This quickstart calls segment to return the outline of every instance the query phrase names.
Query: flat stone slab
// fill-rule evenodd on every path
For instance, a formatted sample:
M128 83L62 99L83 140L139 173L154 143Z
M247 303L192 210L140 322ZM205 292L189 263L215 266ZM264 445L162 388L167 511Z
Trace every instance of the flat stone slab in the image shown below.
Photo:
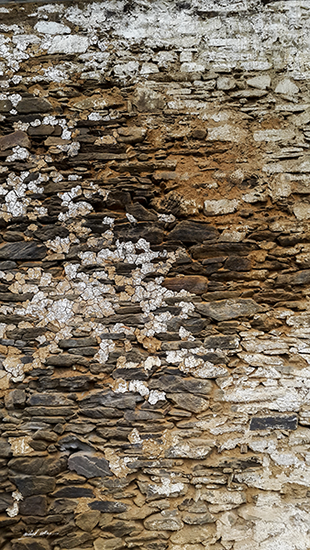
M250 299L231 299L227 300L223 300L215 302L209 302L197 304L196 308L198 312L205 316L209 317L218 321L223 321L245 316L249 316L254 314L261 310L261 308L254 300Z
M252 417L250 424L250 430L254 431L257 430L274 430L278 429L291 430L296 430L298 423L298 418L296 414L292 414L290 415L286 415L259 417Z
M108 476L113 475L109 468L109 464L106 459L93 453L87 453L82 451L71 455L68 460L68 466L70 470L74 470L80 475L82 475L87 478Z
M0 248L0 260L42 260L46 255L46 247L38 243L34 242L18 241L20 242L14 242L2 245Z

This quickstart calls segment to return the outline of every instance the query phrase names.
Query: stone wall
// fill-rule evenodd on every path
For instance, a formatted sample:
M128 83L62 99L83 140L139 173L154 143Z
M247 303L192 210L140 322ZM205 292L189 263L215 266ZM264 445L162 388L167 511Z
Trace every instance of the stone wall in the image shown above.
M310 100L310 5L308 1L210 0L175 1L111 0L101 3L29 4L0 6L0 206L1 241L0 246L0 543L4 550L125 550L310 550Z

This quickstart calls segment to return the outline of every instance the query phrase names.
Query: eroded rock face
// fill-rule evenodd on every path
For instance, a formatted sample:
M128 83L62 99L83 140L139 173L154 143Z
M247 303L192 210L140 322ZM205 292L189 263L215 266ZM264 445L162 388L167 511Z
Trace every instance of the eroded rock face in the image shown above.
M153 550L309 550L310 428L310 255L309 148L310 131L308 15L307 2L201 1L78 3L70 2L0 6L0 160L0 420L0 547L6 550L122 550L127 548Z

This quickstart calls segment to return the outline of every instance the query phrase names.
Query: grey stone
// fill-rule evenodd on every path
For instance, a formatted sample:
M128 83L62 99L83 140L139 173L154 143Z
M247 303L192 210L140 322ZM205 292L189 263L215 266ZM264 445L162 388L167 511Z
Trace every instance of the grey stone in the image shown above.
M195 378L183 378L179 376L171 375L163 375L158 379L154 379L150 380L149 385L149 389L158 389L162 391L173 393L182 393L186 392L203 395L209 394L212 390L212 383L208 380L201 379Z
M8 464L11 471L16 472L22 473L28 475L42 475L55 476L62 472L66 470L67 460L65 457L56 458L48 457L28 457L17 457L12 459Z
M182 514L182 519L184 523L192 525L202 525L206 524L213 523L215 522L215 518L208 512L202 513L193 513L187 512Z
M6 99L4 100L0 100L0 113L9 113L13 107L13 106L10 100Z
M42 260L46 255L46 248L45 246L35 242L30 242L23 241L19 242L14 242L5 244L0 246L0 260Z
M262 309L254 300L250 299L241 299L222 300L217 302L212 302L200 303L196 305L196 309L203 315L209 317L218 321L223 321L245 316L250 316L256 313Z
M137 203L133 203L126 206L126 211L139 221L145 221L156 222L158 219L157 215L151 211L144 208L141 204Z
M27 114L30 113L45 113L50 112L54 109L50 102L45 99L41 98L32 98L24 98L17 104L16 108L19 113Z
M9 493L0 493L0 512L3 512L9 507L13 504L13 498L11 494Z
M67 534L69 535L59 538L55 539L53 542L55 545L63 549L74 549L79 548L84 546L81 546L92 539L92 538L91 534L84 532L77 532L73 534Z
M296 414L292 414L290 415L282 415L259 417L252 417L250 424L250 430L254 431L257 430L273 430L277 429L284 430L297 430L298 418Z
M241 98L251 99L260 98L267 95L268 92L264 90L258 89L252 89L248 90L243 90L236 92L231 93L232 97Z
M20 502L19 506L19 510L21 515L32 516L45 516L47 513L47 497L42 495L31 496L26 498Z
M286 79L281 80L276 87L275 92L276 93L288 95L294 95L298 93L299 89L297 85L288 78L284 78Z
M78 504L76 500L77 499L61 498L54 498L49 508L49 513L54 513L58 514L67 513L65 514L71 513L75 510Z
M203 412L209 408L209 401L197 396L187 393L170 393L172 394L167 394L167 398L172 400L173 403L178 407L182 409L196 413Z
M245 495L243 491L230 491L225 488L221 489L215 489L201 490L200 494L200 498L210 503L209 510L213 513L217 513L221 511L230 510L239 506L246 503L246 499Z
M30 396L27 401L27 404L31 406L61 406L72 405L72 401L64 396L64 394L53 392L54 393L49 393L35 393Z
M11 447L7 440L3 438L0 438L0 457L3 458L9 457L11 454Z
M71 455L68 460L68 466L70 470L74 470L80 475L82 475L87 478L108 476L112 475L112 474L109 468L109 464L107 460L101 456L93 453L89 453L81 451Z
M236 86L236 82L234 78L230 77L220 76L217 80L217 86L218 90L222 90L226 91L234 89Z
M271 81L271 79L269 75L260 75L258 76L247 80L247 83L249 86L264 90L270 87Z
M80 486L76 486L68 485L70 486L63 487L54 492L52 496L57 499L61 498L70 499L89 498L93 498L94 496L92 489L91 489L87 487Z
M68 339L64 339L59 341L58 346L63 349L77 348L80 347L95 346L97 345L97 341L95 338L91 337L83 337L85 338Z
M148 529L154 531L179 531L184 525L181 519L177 516L176 512L172 512L164 510L159 514L154 514L150 516L144 521L144 525L145 529Z
M84 357L79 355L59 354L60 355L51 356L46 359L46 364L61 368L66 367L70 367L76 364L87 365L88 365L88 361Z
M52 493L55 489L56 483L55 478L51 477L31 475L33 476L20 475L22 476L13 476L11 480L15 483L23 497L26 497L34 495L45 494Z
M7 292L9 293L1 293L0 291L0 301L5 302L24 302L32 299L34 295L33 293L28 293L22 294Z
M126 512L127 508L126 504L122 503L123 502L107 501L94 501L87 505L93 510L100 511L100 512L105 513L110 513L117 514L121 513Z
M239 338L235 336L230 336L219 335L215 336L210 336L204 339L204 344L205 348L209 349L213 349L228 350L237 349L239 346L240 339Z
M25 390L21 390L17 389L9 392L5 394L4 401L5 399L5 407L9 410L15 409L16 408L20 408L24 407L26 400L26 394Z
M278 275L277 280L277 285L284 285L288 284L293 285L298 285L309 284L310 282L310 270L301 270L303 271L299 271L292 274L288 273L289 274Z
M206 223L202 223L194 221L180 221L168 235L168 239L171 240L180 241L186 243L201 243L204 241L211 240L215 239L219 237L219 233L217 229Z

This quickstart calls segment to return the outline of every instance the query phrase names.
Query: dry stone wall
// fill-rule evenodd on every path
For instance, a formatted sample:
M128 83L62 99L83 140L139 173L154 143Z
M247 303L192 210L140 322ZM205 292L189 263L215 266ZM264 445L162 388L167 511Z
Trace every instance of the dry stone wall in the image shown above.
M310 5L306 0L273 2L254 0L130 1L86 2L6 5L0 6L0 227L0 543L4 550L141 550L310 550L310 109Z

